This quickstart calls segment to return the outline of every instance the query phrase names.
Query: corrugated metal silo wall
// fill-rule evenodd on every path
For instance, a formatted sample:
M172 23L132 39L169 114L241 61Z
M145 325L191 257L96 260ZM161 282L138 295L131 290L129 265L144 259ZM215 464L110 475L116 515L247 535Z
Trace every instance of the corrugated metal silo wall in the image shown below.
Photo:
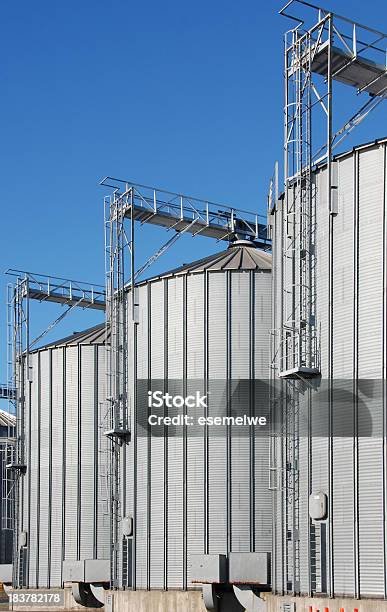
M81 345L75 346L62 346L42 349L30 355L30 382L26 382L26 396L24 420L25 428L25 457L28 471L19 479L19 531L27 532L28 544L26 548L19 548L18 585L31 587L62 587L62 560L103 558L108 559L110 555L110 538L106 481L106 473L108 458L108 442L102 431L106 409L105 404L105 348L101 345Z
M133 561L133 575L126 581L121 577L123 585L143 589L191 589L190 558L191 554L224 553L231 551L271 551L272 508L268 474L269 450L269 437L225 435L189 435L182 429L179 435L133 437L133 443L126 446L126 493L123 510L134 516ZM269 335L271 316L271 270L245 271L206 272L166 277L139 286L139 323L136 327L136 357L137 379L149 380L149 389L155 380L166 379L169 393L187 395L199 379L210 394L216 380L269 379ZM217 407L212 397L209 407L209 415L216 414ZM133 359L129 358L129 381L133 376ZM130 573L123 558L123 576Z
M314 415L309 421L311 437L301 436L299 445L300 485L300 526L299 535L300 557L300 592L304 594L324 591L333 596L386 597L386 549L387 537L385 517L387 494L386 471L386 413L384 385L366 382L385 379L387 363L386 348L386 144L382 142L358 148L350 153L337 158L339 209L337 216L330 217L326 197L327 171L323 167L315 175L317 223L317 321L321 329L321 357L322 379L327 380L331 369L333 395L329 410L324 416L326 429L330 413L333 431L345 422L345 435L317 436L321 424L313 411L314 392L310 390L301 394L300 412ZM293 585L286 582L293 560L287 555L289 535L286 498L290 492L280 488L276 495L275 509L277 526L274 547L275 582L273 587L277 593L290 592ZM281 295L282 265L280 247L284 229L283 211L281 202L275 214L275 240L273 270L275 282L275 328L281 326ZM308 494L323 490L328 496L329 511L327 521L310 521L308 511ZM343 406L339 389L340 383L345 392L359 391L357 400ZM363 421L368 410L372 416L373 435L365 435L367 424ZM368 407L358 417L360 402ZM282 450L279 445L277 449L278 461ZM331 339L329 333L330 320L332 325ZM324 547L327 561L324 565ZM284 383L289 388L293 383Z

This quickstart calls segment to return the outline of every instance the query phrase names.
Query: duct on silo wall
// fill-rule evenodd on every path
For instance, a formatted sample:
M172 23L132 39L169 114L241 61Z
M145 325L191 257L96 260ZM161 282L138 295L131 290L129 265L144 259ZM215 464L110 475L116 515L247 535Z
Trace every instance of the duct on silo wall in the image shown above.
M132 414L132 441L126 445L126 491L122 502L126 512L134 516L134 534L131 539L133 572L130 584L123 582L121 586L131 586L137 589L191 589L190 560L192 554L223 553L230 551L271 551L271 494L268 489L268 438L245 434L236 436L232 427L203 432L180 425L170 429L161 427L156 435L150 426L146 431L138 425L138 415ZM198 388L209 396L208 407L197 414L212 416L219 415L227 396L235 402L249 402L248 384L239 389L236 380L269 379L269 336L271 309L270 256L251 247L235 248L211 257L211 262L201 264L191 273L190 269L169 273L140 284L138 288L139 322L134 326L129 319L129 390L133 381L152 390L161 388L173 395L186 395ZM157 414L172 417L179 412L175 407L157 409ZM121 551L128 545L128 537L120 541ZM122 576L130 569L122 559ZM136 404L133 395L129 401L131 409ZM219 395L220 381L225 394Z
M382 382L386 377L387 362L385 344L386 312L386 141L378 141L338 156L338 215L329 217L326 193L327 177L324 165L315 171L313 181L316 188L317 240L316 284L317 288L317 322L321 330L321 378L319 390L312 385L308 392L310 407L309 421L310 435L300 439L300 551L300 592L305 595L323 593L337 597L386 598L385 555L386 527L382 511L387 495L385 472L385 395ZM287 515L286 490L276 492L278 525L274 545L276 569L274 591L291 593L293 585L286 582L287 557L286 552L287 524L292 518ZM276 296L276 328L280 328L281 308L281 234L284 230L283 210L280 204L275 214L275 244L274 249ZM311 492L322 491L328 495L328 517L321 522L310 519L306 502ZM308 478L302 466L307 465L310 473ZM283 382L288 389L293 383Z
M108 459L108 439L102 434L106 428L105 353L103 325L85 332L41 348L30 354L30 382L26 381L23 421L24 425L24 449L26 473L18 479L19 502L18 533L26 532L28 546L23 546L16 540L18 557L17 562L16 585L31 588L63 587L62 564L63 560L96 559L108 559L110 555L110 537L106 483Z

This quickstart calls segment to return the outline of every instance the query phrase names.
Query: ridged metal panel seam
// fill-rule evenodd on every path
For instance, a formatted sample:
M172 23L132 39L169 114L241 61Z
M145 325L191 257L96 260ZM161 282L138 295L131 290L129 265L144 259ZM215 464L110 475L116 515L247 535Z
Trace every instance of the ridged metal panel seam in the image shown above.
M338 163L339 187L339 215L333 218L333 246L335 254L335 273L333 279L333 304L335 316L333 322L333 372L334 380L351 379L353 372L353 338L354 330L352 322L353 318L354 271L354 239L353 235L354 205L354 158L345 158ZM353 438L343 438L335 436L333 440L333 488L332 493L333 531L334 594L339 595L354 595L354 507ZM350 415L342 415L333 412L333 427L340 430L343 418L349 423ZM335 392L332 399L335 405Z
M67 347L66 352L66 457L65 471L66 477L65 489L66 493L65 500L65 560L75 560L79 558L79 500L78 496L79 490L79 485L78 478L79 472L78 468L79 462L79 445L78 438L80 433L79 422L79 403L78 392L79 386L78 351L78 347Z
M175 435L169 435L168 429L166 433L168 440L168 487L167 537L168 563L167 588L180 588L183 583L183 522L184 512L183 485L184 479L183 434L182 427L177 427ZM184 363L183 356L184 296L184 281L183 276L167 279L168 289L167 294L168 298L167 307L168 318L165 353L168 357L168 390L172 395L183 394ZM180 411L170 407L168 414L172 417Z
M254 337L250 331L251 318L250 313L251 302L250 297L250 280L248 272L231 272L230 277L230 306L228 316L228 324L230 328L230 381L241 379L245 382L243 389L239 383L231 390L230 406L249 406L251 388L245 384L249 379L250 375L251 341ZM229 480L231 485L230 496L230 516L231 529L230 550L237 552L250 550L252 528L250 510L250 491L252 484L251 478L250 445L251 430L248 426L243 427L243 432L241 426L229 426L230 440L230 471ZM236 436L232 435L234 429Z
M79 445L79 500L80 504L79 521L79 559L94 559L96 530L95 517L95 476L97 465L95 460L96 456L96 433L97 425L95 418L97 413L95 409L95 346L81 346L79 348L80 368L79 383L80 411L79 418L80 422Z
M223 437L219 427L216 434L208 433L208 530L209 554L227 553L227 539L231 536L227 528L228 514L227 476L228 472L226 428L222 425ZM216 405L211 394L211 383L213 379L227 381L227 350L228 346L227 339L227 289L228 285L225 273L209 273L208 278L208 349L209 407L208 412L209 416L216 415L222 406Z
M39 541L38 570L38 586L48 587L48 570L49 538L50 524L49 505L50 489L49 474L50 464L49 459L50 415L49 396L52 383L51 376L50 355L48 351L45 351L40 354L40 411L38 424L40 441L39 442L39 457L38 461L39 467L38 473L39 483L38 509L39 515Z
M58 587L62 586L62 579L61 575L62 571L63 535L62 529L63 515L63 483L60 475L63 469L63 426L64 382L63 378L64 356L64 349L56 349L52 351L52 417L53 423L51 427L52 465L52 501L51 524L51 551L50 574L50 587Z
M204 438L187 434L187 464L186 477L187 485L186 502L187 512L186 527L187 531L186 542L186 552L187 560L193 554L203 554L205 550L205 530L204 526L205 514L204 507L205 503L204 488L205 477L204 468ZM187 276L186 314L187 322L186 338L187 378L187 393L190 393L190 379L203 379L205 372L204 356L205 330L204 296L205 288L205 274L198 276ZM187 572L187 587L191 584L190 567L188 563ZM205 394L204 384L202 390Z
M360 151L359 156L359 310L358 372L359 378L380 378L382 374L383 347L380 332L382 321L383 283L382 272L383 236L383 223L373 223L373 214L377 211L379 218L382 218L384 194L384 169L381 161L383 152L381 148ZM381 546L383 539L383 521L380 511L383 501L383 453L381 440L373 436L373 439L359 438L358 444L359 460L359 561L360 595L384 595L384 551ZM380 405L370 399L368 402L372 411L373 420L376 425L380 417ZM371 304L369 298L370 294L374 298Z
M242 525L243 541L240 547L250 551L254 546L252 519L255 513L250 515L251 489L255 490L255 483L250 483L256 467L251 464L251 456L256 457L255 442L250 438L236 441L234 450L230 433L223 439L216 435L200 439L188 437L184 427L180 438L166 436L161 440L151 436L149 430L146 438L134 435L134 445L136 472L133 476L136 554L134 574L137 574L136 588L189 588L188 558L193 545L198 552L224 552L231 547L232 529L239 530L237 511L234 523L232 510L233 485L237 502L239 481L230 468L233 460L239 470L238 448L243 447L244 458L243 473L245 480L244 492L247 496L247 525ZM210 378L208 382L210 391L211 381L223 379L229 396L234 352L244 354L245 380L254 372L254 346L250 343L251 327L255 322L255 315L249 308L256 303L250 291L255 279L241 272L206 272L196 276L170 277L154 280L143 286L149 291L149 336L142 355L143 363L149 358L151 366L147 377L144 371L141 377L146 381L166 380L169 393L189 393L189 381L196 378L199 371ZM244 347L232 347L233 339L232 322L246 327L244 316L247 312L247 330ZM233 287L237 287L243 277L248 280L243 292L244 306L231 296ZM258 489L259 503L266 508L270 505L267 479ZM203 297L196 301L194 309L190 304L194 284L202 289ZM200 502L204 512L198 517L190 503L193 494ZM137 327L140 339L145 331L141 329L144 297L139 296L140 323ZM219 519L223 516L229 527L219 525ZM214 477L219 469L225 478ZM159 541L153 535L155 522ZM196 312L194 325L189 317ZM264 536L270 538L271 525ZM210 408L216 415L216 406L210 404ZM161 568L165 571L160 585ZM259 281L264 275L257 273ZM195 450L201 455L198 460ZM198 481L192 482L193 475ZM139 343L137 351L142 351Z

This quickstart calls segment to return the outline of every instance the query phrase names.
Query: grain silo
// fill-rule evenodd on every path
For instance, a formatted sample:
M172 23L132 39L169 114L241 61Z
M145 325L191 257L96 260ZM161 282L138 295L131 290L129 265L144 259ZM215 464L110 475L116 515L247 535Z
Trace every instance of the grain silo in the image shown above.
M77 561L101 559L109 568L109 522L106 484L108 457L108 442L103 434L104 428L106 389L105 352L105 325L100 325L37 349L29 354L29 373L25 372L24 410L19 419L20 425L19 438L24 449L24 468L18 477L17 515L18 527L16 546L18 554L15 572L15 586L34 588L62 587L69 578L64 575L64 566Z
M122 515L133 519L133 535L121 535L121 587L142 590L188 590L193 588L191 569L193 554L226 555L231 552L271 553L271 494L268 487L268 436L256 436L252 427L239 427L193 428L177 425L172 431L166 427L148 427L139 412L139 394L158 389L185 396L195 389L208 393L208 415L222 414L222 403L232 396L231 405L238 393L242 412L249 412L249 401L253 401L251 386L256 381L267 385L269 374L269 332L271 312L271 255L255 248L252 242L241 240L231 243L228 249L143 282L137 285L138 323L130 331L129 343L137 347L129 362L129 389L137 388L137 415L132 414L131 441L124 448ZM172 409L153 409L159 414L177 415L178 410Z
M13 515L12 498L13 500L13 485L12 474L6 467L10 459L14 443L15 430L16 420L15 416L5 411L0 410L0 466L1 488L0 511L0 565L8 565L12 563ZM5 580L2 574L0 580ZM3 568L0 568L1 573Z
M336 214L332 215L327 204L327 167L323 164L312 173L312 187L315 200L315 273L316 293L315 314L318 327L319 375L309 377L301 372L291 380L285 371L282 384L282 421L279 426L276 461L277 489L275 503L276 531L273 555L273 591L278 595L326 596L320 605L330 607L332 597L345 599L335 605L358 607L357 599L385 599L387 595L386 536L385 510L387 495L386 469L385 384L387 363L386 344L386 197L387 139L359 146L334 158L331 164L337 205ZM284 287L286 241L295 240L286 222L285 199L280 199L274 211L273 270L275 279L276 303L274 327L278 328L286 310ZM364 609L372 609L374 604L363 602ZM281 374L281 365L277 360L277 373ZM281 354L281 347L277 341L277 353ZM285 445L292 447L291 456Z

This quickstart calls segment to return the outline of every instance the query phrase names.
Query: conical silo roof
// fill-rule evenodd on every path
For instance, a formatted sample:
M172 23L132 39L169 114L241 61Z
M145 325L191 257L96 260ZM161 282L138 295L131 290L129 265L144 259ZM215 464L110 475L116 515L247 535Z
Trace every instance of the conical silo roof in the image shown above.
M272 254L257 248L248 241L241 240L233 243L225 250L195 261L181 265L179 267L142 281L139 284L165 277L196 273L207 271L213 272L250 270L255 271L271 271L272 263Z
M3 410L0 410L0 426L3 427L15 427L16 425L16 417L13 415Z
M206 271L215 272L230 271L271 271L272 263L271 265L272 258L271 253L258 249L249 241L240 240L233 243L226 249L201 259L184 264L174 269L162 273L139 282L137 286L160 278L188 274L198 273ZM39 347L32 352L49 348L58 348L64 346L91 345L104 345L106 341L106 327L104 323L95 326L54 341Z
M57 348L65 346L90 345L104 345L106 341L106 328L105 323L102 323L82 331L74 333L70 335L41 346L30 352L34 352L48 348Z

